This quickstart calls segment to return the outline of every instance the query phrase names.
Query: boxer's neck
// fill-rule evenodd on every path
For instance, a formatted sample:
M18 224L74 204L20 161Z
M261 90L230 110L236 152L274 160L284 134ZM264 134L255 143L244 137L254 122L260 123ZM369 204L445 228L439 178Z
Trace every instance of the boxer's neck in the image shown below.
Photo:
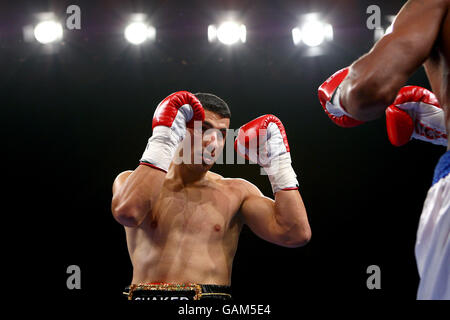
M208 170L204 170L201 165L188 165L181 163L182 164L173 165L171 169L173 170L173 178L177 181L182 185L188 185L193 184L204 181Z

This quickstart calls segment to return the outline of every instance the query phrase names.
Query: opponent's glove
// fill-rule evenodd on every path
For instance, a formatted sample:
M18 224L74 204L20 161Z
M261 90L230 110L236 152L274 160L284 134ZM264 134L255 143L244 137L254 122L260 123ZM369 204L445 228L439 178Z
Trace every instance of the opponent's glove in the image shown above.
M348 128L357 126L365 122L354 119L350 114L348 114L342 106L340 100L340 96L341 90L340 86L343 81L346 77L350 69L347 67L336 72L329 78L319 87L318 92L319 100L324 110L328 116L333 122L339 126Z
M439 145L447 146L447 136L444 113L435 95L430 91L424 88L416 86L406 86L400 90L393 104L386 109L386 119L387 131L390 142L395 146L401 146L405 144L413 138Z
M153 117L152 126L153 132L151 137L149 138L147 146L140 160L140 164L150 166L161 170L167 172L176 150L180 142L184 139L186 132L186 127L193 127L194 121L203 121L205 116L203 107L199 101L192 93L185 91L180 91L172 94L167 97L160 103L156 109Z
M235 143L235 148L238 153L245 158L262 166L268 175L272 188L274 194L281 190L294 190L298 189L298 182L294 171L291 164L290 150L284 126L276 116L272 115L263 115L240 127Z

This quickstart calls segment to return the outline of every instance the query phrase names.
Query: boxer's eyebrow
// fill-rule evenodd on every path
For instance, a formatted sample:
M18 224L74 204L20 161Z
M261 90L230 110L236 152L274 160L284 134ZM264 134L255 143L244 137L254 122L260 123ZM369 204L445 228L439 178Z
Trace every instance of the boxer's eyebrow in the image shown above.
M208 126L210 128L214 127L213 126L210 122L206 121L202 121L204 122L201 124Z
M223 135L226 135L228 131L228 128L215 128L211 123L207 121L203 121L202 125L207 127L207 129L209 129L213 128L218 130L222 132Z

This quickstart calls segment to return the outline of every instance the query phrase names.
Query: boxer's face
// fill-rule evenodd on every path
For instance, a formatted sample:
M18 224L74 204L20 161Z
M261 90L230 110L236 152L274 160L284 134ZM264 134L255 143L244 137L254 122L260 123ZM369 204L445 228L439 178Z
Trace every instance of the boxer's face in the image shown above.
M204 169L202 170L211 168L222 152L225 144L227 131L230 123L230 119L221 117L221 116L209 110L205 110L205 119L201 125L197 125L194 129L187 129L191 137L191 163ZM199 143L194 143L194 139L198 139Z

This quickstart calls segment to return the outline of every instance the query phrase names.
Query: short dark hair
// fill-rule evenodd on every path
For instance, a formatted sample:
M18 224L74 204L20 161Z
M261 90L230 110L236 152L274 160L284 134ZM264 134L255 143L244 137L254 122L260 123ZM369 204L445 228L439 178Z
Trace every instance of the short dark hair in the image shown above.
M231 113L229 108L225 101L213 94L207 93L197 93L193 94L195 95L202 105L205 110L208 110L213 112L219 115L224 118L231 118Z

